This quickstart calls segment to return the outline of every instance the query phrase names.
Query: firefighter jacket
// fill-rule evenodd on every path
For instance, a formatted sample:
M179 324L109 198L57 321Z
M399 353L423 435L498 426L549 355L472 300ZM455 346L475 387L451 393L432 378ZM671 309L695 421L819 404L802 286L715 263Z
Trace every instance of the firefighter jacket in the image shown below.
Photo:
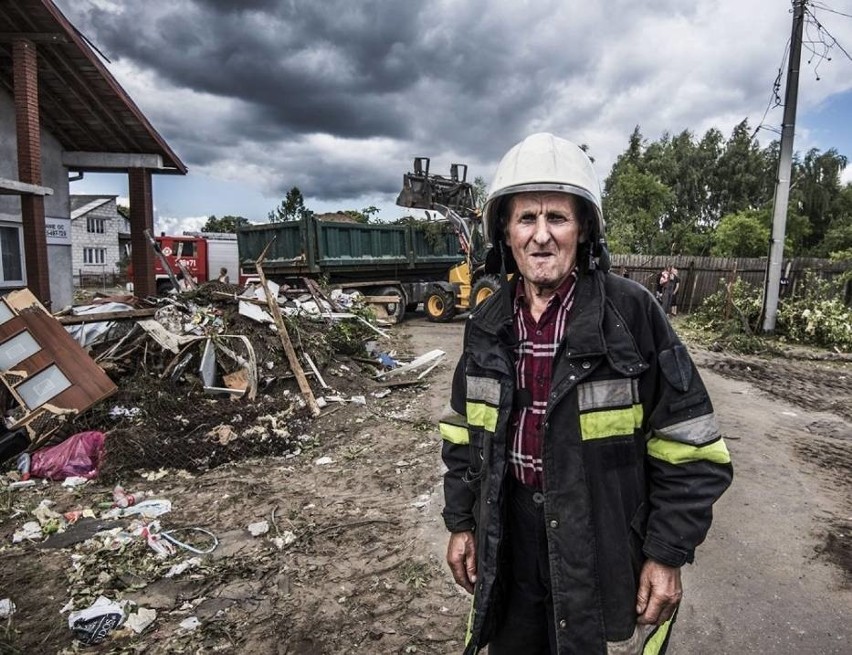
M565 334L555 354L551 391L543 424L544 510L550 558L555 627L559 654L661 654L667 645L670 621L659 627L636 625L635 603L640 570L647 557L673 567L692 561L694 550L704 539L711 523L713 503L731 483L732 471L728 450L718 431L709 397L692 361L653 296L636 282L597 270L580 274ZM449 412L440 422L446 468L444 521L450 532L475 530L477 577L464 652L473 654L486 644L502 617L504 589L501 567L510 419L515 392L514 347L516 340L506 287L478 307L466 322L463 354L456 369Z

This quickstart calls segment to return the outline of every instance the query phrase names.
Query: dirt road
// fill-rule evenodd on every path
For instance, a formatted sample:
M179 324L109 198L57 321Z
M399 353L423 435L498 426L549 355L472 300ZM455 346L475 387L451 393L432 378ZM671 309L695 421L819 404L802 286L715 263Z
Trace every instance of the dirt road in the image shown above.
M59 512L108 500L111 487L101 483L67 491L55 483L19 492L0 513L0 592L18 605L9 630L0 635L0 653L59 652L72 644L63 605L85 606L99 593L158 611L155 623L139 636L118 630L97 652L124 653L227 652L261 654L460 653L470 599L452 583L443 560L446 536L441 521L439 438L434 423L447 402L452 369L462 341L463 318L442 326L416 317L395 328L394 347L411 356L439 347L449 354L422 386L396 388L381 400L371 395L373 383L360 381L367 405L352 405L292 428L301 450L289 457L259 459L192 475L175 472L121 481L133 491L171 499L174 510L161 518L164 529L199 525L213 531L221 541L216 551L179 574L166 577L169 567L190 557L180 554L159 561L142 541L114 549L103 538L63 548L43 548L36 544L10 545L11 533L29 518L21 514L49 497ZM701 351L696 353L735 461L735 483L719 504L710 536L685 574L686 593L670 652L679 655L762 653L846 653L852 638L850 577L852 427L845 412L852 404L852 371L848 365L732 358ZM333 364L325 379L343 384L353 362ZM266 520L270 531L253 538L246 526ZM794 394L797 405L769 394ZM180 626L193 616L200 622L196 629Z

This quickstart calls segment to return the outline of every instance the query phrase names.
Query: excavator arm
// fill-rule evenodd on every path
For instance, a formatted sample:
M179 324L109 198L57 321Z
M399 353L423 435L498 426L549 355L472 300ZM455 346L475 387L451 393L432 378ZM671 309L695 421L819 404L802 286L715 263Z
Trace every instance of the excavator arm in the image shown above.
M402 189L396 201L397 206L434 211L440 214L449 221L458 236L462 250L468 258L475 261L479 260L476 235L479 218L475 208L474 192L473 185L466 181L468 167L464 164L452 164L449 177L429 174L430 158L418 157L414 159L414 170L404 175Z

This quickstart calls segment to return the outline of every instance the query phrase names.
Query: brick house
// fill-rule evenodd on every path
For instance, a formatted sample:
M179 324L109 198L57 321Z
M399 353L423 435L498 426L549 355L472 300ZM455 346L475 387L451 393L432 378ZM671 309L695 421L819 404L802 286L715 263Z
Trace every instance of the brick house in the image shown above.
M0 292L26 286L47 307L58 309L70 303L73 296L70 180L82 178L87 172L125 173L128 178L132 251L137 293L144 296L156 293L153 254L144 232L153 229L153 174L186 174L186 167L157 132L81 35L50 0L1 0L0 5ZM115 263L105 251L91 251L89 256L112 267Z
M79 276L111 274L119 271L119 260L128 253L122 251L124 236L130 232L129 220L118 212L116 196L110 195L70 195L71 219L72 271L79 285Z

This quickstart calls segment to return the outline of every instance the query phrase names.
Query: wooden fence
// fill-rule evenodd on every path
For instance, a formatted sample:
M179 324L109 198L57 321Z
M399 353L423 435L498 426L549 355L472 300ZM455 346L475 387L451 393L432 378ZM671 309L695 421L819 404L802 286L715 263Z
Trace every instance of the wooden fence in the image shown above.
M678 307L681 312L687 313L701 304L705 298L718 290L720 279L731 280L739 278L763 291L768 258L735 258L675 256L612 255L612 272L616 274L627 274L653 292L656 287L657 277L665 266L674 265L678 270L680 285L678 296ZM783 261L782 276L788 282L782 288L782 296L795 293L808 271L813 272L825 279L832 279L851 269L852 262L832 262L826 259L806 258L795 258ZM852 283L846 282L845 300L848 305L852 299Z

